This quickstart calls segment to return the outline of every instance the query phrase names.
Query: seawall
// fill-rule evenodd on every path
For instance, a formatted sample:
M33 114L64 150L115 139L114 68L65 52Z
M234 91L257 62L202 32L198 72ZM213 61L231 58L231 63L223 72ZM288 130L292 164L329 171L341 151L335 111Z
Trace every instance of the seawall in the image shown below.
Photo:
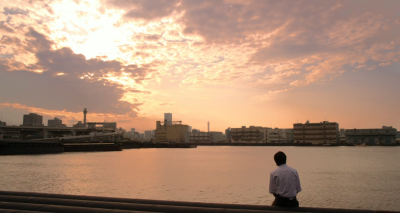
M140 199L120 198L92 196L53 194L24 192L0 191L0 212L71 212L90 213L94 212L121 213L159 212L170 213L184 213L188 212L199 213L269 213L300 212L342 213L388 213L388 211L349 209L316 208L306 207L290 208L274 207L266 205L248 205L234 204L212 203L172 201Z

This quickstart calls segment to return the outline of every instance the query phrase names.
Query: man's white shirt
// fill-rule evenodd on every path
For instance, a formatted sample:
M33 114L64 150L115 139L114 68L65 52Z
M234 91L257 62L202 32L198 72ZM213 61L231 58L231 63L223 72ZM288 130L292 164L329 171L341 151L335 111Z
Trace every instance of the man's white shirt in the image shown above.
M290 198L294 198L297 194L297 193L301 191L299 176L296 169L290 167L285 164L282 164L276 169L270 173L270 181L269 192L272 194L277 194L283 197Z

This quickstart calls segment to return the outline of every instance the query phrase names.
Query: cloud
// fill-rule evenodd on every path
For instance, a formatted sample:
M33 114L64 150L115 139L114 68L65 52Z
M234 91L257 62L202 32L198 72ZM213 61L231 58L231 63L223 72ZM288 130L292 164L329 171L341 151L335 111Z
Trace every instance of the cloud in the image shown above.
M0 94L10 103L19 103L28 106L58 110L79 111L85 106L96 112L106 112L120 115L141 116L153 115L174 103L176 107L181 105L177 100L161 99L158 93L171 98L170 86L178 86L183 93L189 88L196 87L234 88L239 85L244 88L253 88L268 101L287 91L316 82L335 79L345 71L374 69L379 73L379 68L393 64L400 59L400 19L397 15L400 3L396 1L245 1L233 0L173 1L117 0L81 1L51 1L29 2L17 1L6 1L0 15L0 71L1 83L12 89L12 93L0 90Z
M13 45L21 51L34 54L36 63L28 64L10 59L0 59L2 67L0 71L0 81L3 87L9 90L1 90L0 94L6 100L23 104L52 109L78 111L85 107L90 109L94 112L99 112L121 114L128 114L132 117L137 116L137 108L141 103L132 104L128 102L119 100L123 97L125 90L135 91L136 85L143 81L150 69L140 68L135 65L124 65L120 62L114 60L108 61L104 61L96 58L87 60L82 54L76 54L69 48L54 49L54 43L44 35L31 28L25 34L26 40L22 41L16 37L3 37L1 44ZM127 78L131 82L128 84L124 82ZM28 71L36 71L40 70L40 74Z
M261 102L274 100L280 93L286 92L292 89L287 88L286 89L276 90L269 90L268 93L263 94L261 95L257 95L252 97L252 100L256 102Z
M187 36L199 36L203 39L201 43L188 42L189 46L181 46L180 51L189 52L185 56L175 53L175 57L180 63L167 63L176 69L185 70L188 75L181 79L182 85L203 85L220 83L222 78L226 81L236 81L240 79L248 83L257 82L268 82L268 76L283 76L287 73L296 73L297 79L289 79L287 86L295 86L307 85L316 81L331 79L347 66L353 66L360 67L369 60L382 65L399 59L399 20L396 9L400 4L395 1L380 3L373 1L364 2L324 1L312 1L306 2L294 1L218 1L111 1L103 1L106 5L125 10L123 17L124 24L134 23L139 19L154 23L168 20L179 25L177 34L181 39ZM292 65L292 70L278 70L281 63ZM221 55L228 59L214 64L210 63ZM174 47L173 43L166 43L166 47L157 47L167 51ZM169 31L163 27L158 38L162 39ZM259 77L261 72L265 76L262 81ZM239 54L235 55L236 50Z

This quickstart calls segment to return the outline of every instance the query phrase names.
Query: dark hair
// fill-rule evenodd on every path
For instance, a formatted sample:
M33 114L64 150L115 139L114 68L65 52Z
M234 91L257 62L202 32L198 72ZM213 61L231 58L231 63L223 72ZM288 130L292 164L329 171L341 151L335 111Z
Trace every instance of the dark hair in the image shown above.
M286 164L286 160L287 158L285 154L286 153L284 153L280 151L278 152L274 155L274 159L278 167L279 166L283 164Z

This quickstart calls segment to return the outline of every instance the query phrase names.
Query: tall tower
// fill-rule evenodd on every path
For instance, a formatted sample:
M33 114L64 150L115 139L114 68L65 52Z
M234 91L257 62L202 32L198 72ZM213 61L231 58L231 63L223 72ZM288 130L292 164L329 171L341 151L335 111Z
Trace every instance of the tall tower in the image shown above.
M171 125L172 123L172 113L164 113L164 122L165 120L167 124Z
M210 129L210 122L208 120L208 133Z
M83 123L86 128L86 118L87 110L85 107L83 112L84 116L84 122Z

